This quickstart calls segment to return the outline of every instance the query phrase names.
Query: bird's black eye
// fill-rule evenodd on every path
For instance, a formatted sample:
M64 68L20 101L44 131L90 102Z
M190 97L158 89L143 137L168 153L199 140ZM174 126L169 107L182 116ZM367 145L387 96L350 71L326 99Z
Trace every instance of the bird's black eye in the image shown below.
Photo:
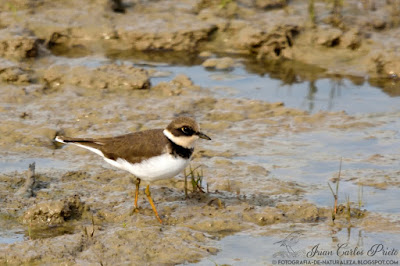
M182 128L181 126L181 131L186 135L191 136L189 135L193 135L193 131L190 127L184 126Z

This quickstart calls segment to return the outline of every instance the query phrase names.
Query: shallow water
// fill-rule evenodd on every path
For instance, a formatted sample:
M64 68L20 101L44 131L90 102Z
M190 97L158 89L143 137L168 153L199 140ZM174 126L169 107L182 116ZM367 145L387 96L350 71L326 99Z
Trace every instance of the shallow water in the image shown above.
M260 74L248 71L242 63L230 70L213 70L207 69L200 65L182 65L176 64L172 65L160 63L153 63L137 61L133 58L133 62L137 65L146 67L150 65L160 71L172 74L165 77L152 78L152 83L156 84L162 81L168 81L172 79L178 74L184 74L191 78L196 85L209 88L217 95L262 100L270 102L282 102L288 107L302 109L312 113L320 111L344 111L350 114L363 113L391 112L400 110L400 95L393 97L389 95L379 88L370 85L364 81L359 84L355 84L348 79L344 78L331 79L329 78L322 78L315 81L304 81L299 78L289 83L278 78L273 78L267 73Z
M361 209L364 209L372 212L383 213L389 213L396 214L400 213L399 198L398 199L399 192L399 188L376 189L372 187L362 186L363 195L362 200L362 205ZM344 205L346 204L346 197L349 196L351 202L358 206L358 197L359 186L353 184L349 182L342 182L340 188L339 195L340 203ZM319 206L334 206L334 200L330 191L321 189L310 193L305 197L312 202L313 202ZM331 187L335 190L335 184Z
M374 136L362 130L342 131L316 131L287 136L276 136L269 139L271 150L262 152L258 155L234 156L233 161L243 161L255 163L271 170L271 176L280 179L293 181L317 187L306 192L305 199L323 207L333 206L333 198L327 183L330 182L334 188L331 178L337 176L340 158L343 158L342 175L357 170L384 171L394 171L398 168L395 162L381 164L365 160L369 157L378 154L399 153L400 147L398 128L400 124L400 119L398 115L386 117L385 113L395 113L400 111L400 97L392 97L379 88L371 86L367 82L357 86L347 79L336 80L324 78L314 82L305 81L287 85L281 81L268 76L249 73L242 67L237 67L232 71L209 71L200 66L180 66L158 65L157 69L166 73L170 72L171 76L152 79L154 83L170 80L176 74L183 73L190 77L196 84L210 88L217 96L247 98L275 102L282 101L286 106L305 110L312 113L320 111L344 111L349 114L367 115L381 112L384 124L373 129ZM281 239L276 236L253 236L246 234L238 234L221 239L219 243L220 253L203 260L195 265L269 265L276 264L277 260L274 256L279 250L278 246L273 244ZM381 189L369 186L358 186L354 180L340 182L339 204L346 204L346 197L356 206L361 197L361 208L373 212L393 214L399 213L400 188L398 186ZM350 232L342 230L332 237L320 237L331 233L326 231L302 241L302 248L309 250L318 243L325 249L336 250L338 243L349 243L349 247L360 247L367 251L372 245L381 243L398 249L400 241L394 239L392 234L363 232L354 227ZM381 259L397 261L398 256L369 256L365 255L347 256L320 256L316 259L327 259L333 261L345 260L368 261ZM289 147L287 153L282 154L281 144ZM308 258L300 256L291 260ZM272 167L277 164L283 167ZM274 147L278 152L274 153ZM362 194L358 193L362 188Z
M0 231L0 244L10 244L21 241L24 241L25 237L25 232L21 230L7 230L5 231Z
M400 240L393 238L390 234L365 232L355 228L344 229L338 232L331 232L317 227L308 231L297 231L279 236L275 235L267 236L255 236L243 234L238 234L226 237L219 242L219 247L221 250L217 255L204 259L198 263L185 265L200 265L204 266L215 265L301 265L339 265L341 260L342 264L367 265L371 265L383 260L388 262L392 261L395 265L398 260L398 247L400 246ZM288 243L287 247L281 243L286 237L292 235L296 235L297 240ZM397 252L392 253L397 255L383 255L383 251L392 251L393 249ZM296 260L304 263L295 263ZM317 249L320 253L314 253Z
M59 63L65 63L75 66L83 65L89 67L96 67L113 61L131 64L159 71L160 75L151 79L153 85L163 81L169 81L179 74L184 74L191 78L194 84L208 88L213 97L249 98L271 102L282 102L287 106L315 113L319 111L344 111L350 114L358 115L358 119L368 122L370 118L383 123L368 129L331 130L327 129L275 135L264 140L268 149L243 150L241 155L229 159L235 162L245 162L262 166L271 173L264 178L273 178L305 184L309 189L303 198L322 207L330 207L333 203L332 195L327 184L330 180L338 174L340 158L343 158L342 173L343 179L340 184L339 204L344 204L347 195L351 202L357 202L359 185L350 176L372 176L379 171L393 173L399 168L396 162L389 159L382 162L367 159L377 154L398 156L400 149L398 129L400 125L400 97L391 97L380 89L364 83L358 86L346 79L337 80L325 78L312 82L299 79L288 85L286 81L271 77L268 73L261 74L249 72L244 64L240 64L230 71L210 71L199 65L193 64L197 59L190 60L184 64L177 62L150 62L139 59L122 59L93 56L81 58L58 58ZM219 243L221 251L216 255L202 261L198 265L212 265L226 263L234 265L270 265L276 252L283 251L275 243L282 239L277 236L254 236L250 233L243 232L222 239ZM399 213L398 203L400 199L399 186L392 186L385 189L379 189L372 186L363 186L363 208L369 211L390 214ZM53 169L73 169L72 163L46 158L33 158L19 159L3 161L0 164L0 172L25 171L30 163L35 161L39 172ZM303 234L311 234L309 242L305 240L302 248L308 248L318 243L329 248L334 244L328 230L324 229L317 235L312 228L308 228ZM362 233L353 228L350 239L354 245L359 233L368 245L377 241L390 240L390 244L400 246L390 235L383 233ZM10 230L0 234L0 243L12 243L24 240L24 234L17 230ZM347 242L348 233L343 230L333 236ZM253 187L253 192L257 193L258 187Z
M247 68L246 64L254 63L243 60L230 70L219 70L207 69L200 65L201 58L190 58L182 64L183 58L179 58L164 56L155 61L145 61L140 58L118 54L114 54L110 57L94 56L79 58L58 58L59 63L77 66L95 67L112 62L132 64L136 66L151 69L155 69L164 75L153 77L151 81L154 86L163 81L170 81L178 74L185 74L197 85L211 89L216 96L244 98L262 100L270 102L283 102L285 106L305 110L312 113L323 111L344 111L349 114L392 112L400 110L400 95L391 96L380 88L371 85L365 80L357 78L357 84L344 77L326 78L318 78L319 73L308 73L312 76L316 75L315 80L309 81L292 74L294 77L289 81L285 81L267 72L259 73L263 66L256 66L255 70Z
M36 168L36 170L40 172L43 171L50 170L55 168L62 169L67 169L67 167L69 167L68 163L63 161L47 158L33 158L17 159L13 160L8 158L5 160L0 161L0 169L1 173L6 173L16 171L22 171L20 172L27 170L29 165L30 164L35 162Z
M390 160L380 163L374 161L373 156L377 154L397 154L400 150L399 137L398 133L388 141L369 137L362 132L327 132L302 133L287 138L277 137L271 137L270 142L271 151L265 151L264 155L250 156L242 156L235 159L254 162L270 170L273 177L280 179L298 182L318 187L307 192L305 198L321 206L332 206L333 198L328 186L329 181L334 188L336 186L331 179L338 176L340 164L340 158L343 158L340 185L339 203L345 204L347 195L352 202L358 202L358 182L363 182L366 177L373 179L374 175L392 174L399 170L395 160ZM398 204L400 192L399 186L388 187L384 189L361 185L364 191L362 198L366 210L377 212L398 213L400 209ZM376 128L377 132L391 131L396 123L392 123ZM285 145L291 148L286 154L275 153L274 150L279 150L278 145ZM276 164L280 167L272 167Z

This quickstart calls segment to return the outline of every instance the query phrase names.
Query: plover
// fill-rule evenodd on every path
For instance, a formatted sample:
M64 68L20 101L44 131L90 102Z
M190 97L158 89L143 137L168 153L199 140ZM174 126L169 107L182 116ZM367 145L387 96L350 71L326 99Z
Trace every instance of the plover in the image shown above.
M140 183L141 180L151 182L156 180L172 178L184 170L188 164L193 153L195 142L200 138L210 140L212 139L201 132L198 123L193 119L189 117L178 117L171 122L165 129L151 129L114 137L104 138L74 138L59 136L55 136L55 141L62 143L75 145L89 150L101 156L108 163L116 167L127 171L133 174L137 179L136 184L135 201L133 211L137 211L138 207L137 203ZM151 196L149 185L146 186L145 193L158 221L162 223Z

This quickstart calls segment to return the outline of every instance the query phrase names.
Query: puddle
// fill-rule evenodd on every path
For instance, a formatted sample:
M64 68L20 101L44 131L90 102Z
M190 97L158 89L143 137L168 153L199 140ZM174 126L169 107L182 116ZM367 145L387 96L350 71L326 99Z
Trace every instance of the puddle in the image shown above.
M69 57L67 58L62 56L54 58L54 64L57 65L67 65L71 67L83 66L89 68L95 68L106 64L110 64L110 59L101 56L97 56L93 55L94 56L76 57L71 58Z
M262 148L240 149L240 156L234 157L233 161L250 163L261 166L271 172L267 177L287 181L293 181L308 186L304 198L320 206L332 206L332 196L327 184L338 172L340 158L343 157L343 173L344 179L358 170L357 176L373 175L375 171L392 172L399 168L394 162L377 162L367 159L375 154L392 155L396 158L400 151L399 136L400 117L394 113L400 111L400 97L391 97L380 89L364 83L357 85L346 79L338 81L324 78L313 82L298 80L289 84L266 73L262 74L250 73L244 65L235 67L232 71L210 71L199 65L193 65L193 60L198 64L199 59L190 59L182 65L177 61L151 62L139 60L113 59L94 56L81 58L59 58L57 63L63 63L63 59L69 64L75 66L83 65L89 67L96 67L114 61L157 70L159 74L152 78L153 85L163 81L169 81L179 74L185 74L197 85L210 89L213 97L249 98L271 102L283 102L286 106L314 112L322 110L333 111L345 111L351 114L371 114L382 113L381 118L374 117L374 123L382 121L384 125L366 129L334 129L314 130L303 133L281 133L259 141L263 144ZM246 231L222 239L218 244L221 252L198 263L200 265L228 264L233 265L271 265L278 255L284 257L290 250L275 244L285 238L278 236L252 236ZM318 243L326 250L332 250L339 243L349 242L351 246L357 246L361 240L363 248L382 242L399 247L400 242L394 239L392 235L381 233L365 233L356 229L343 230L335 234L327 229L312 229L308 232L303 232L298 245L291 247L294 251L309 250ZM398 204L400 188L394 186L385 189L363 186L363 208L369 211L392 214L400 211ZM20 160L9 159L0 161L0 172L27 171L29 163L36 162L37 172L53 169L64 169L73 170L71 163L45 158L28 158ZM357 202L358 186L354 180L348 179L340 183L339 203L343 203L348 194L351 202ZM9 230L0 234L0 243L15 243L24 239L24 234L19 231ZM38 239L71 232L63 229L48 235L37 234ZM333 255L327 259L339 259ZM368 117L363 116L364 121L368 121Z
M302 109L314 113L320 111L344 111L350 114L386 112L399 110L400 102L400 95L391 96L379 88L370 85L366 82L360 81L356 84L345 78L335 80L327 78L322 78L315 81L305 81L293 74L293 80L285 81L275 77L274 69L269 73L253 73L260 71L261 67L245 66L251 62L245 61L228 71L209 70L200 65L202 61L200 58L188 58L182 66L182 59L168 60L164 57L167 61L150 63L140 59L143 55L138 58L132 57L121 59L124 55L115 54L111 57L118 62L133 63L140 67L156 69L164 73L170 73L172 75L152 78L153 85L163 81L169 81L179 74L184 74L191 78L196 85L209 88L217 95L225 97L232 97L262 100L270 102L283 102L288 107ZM149 55L146 59L152 59Z
M122 1L92 1L77 8L75 1L61 7L55 0L48 7L33 1L5 1L2 16L1 36L6 47L2 53L3 100L0 104L1 127L0 184L0 264L150 264L158 265L197 261L199 265L289 265L300 264L327 265L350 264L367 265L398 264L400 244L398 229L399 224L400 174L398 161L400 157L400 96L398 74L390 70L396 67L398 33L395 28L395 1L352 1L341 8L344 33L325 23L331 18L332 5L318 0L316 28L303 27L304 19L313 6L301 0L293 6L274 6L267 16L259 8L269 9L270 2L295 2L286 1L220 1L159 2L155 1L129 1L120 6ZM129 215L138 198L133 191L135 185L128 173L99 168L105 161L91 162L93 154L72 149L54 150L50 140L56 131L72 137L110 135L158 126L165 120L179 114L194 114L210 133L215 142L205 143L195 156L209 173L213 194L190 197L184 202L182 183L175 180L155 183L154 198L165 223L161 228L154 216L154 203L142 200L150 197L149 190L142 187L139 214ZM356 202L359 189L358 180L364 181L363 198L364 208L372 212L353 221L349 210L347 220L339 215L333 225L328 208L319 211L314 205L332 207L332 196L327 185L337 175L340 157L344 159L340 186L339 204L349 195ZM175 53L170 50L192 51L197 49L242 52L231 69L224 71L206 69L201 65L205 59L187 52ZM152 85L171 80L182 73L205 90L188 89L189 93L180 93L188 83L185 79L149 92L130 88L148 89L148 76L142 72L135 79L127 68L110 64L123 63L153 70ZM33 233L32 216L48 225L57 216L63 219L70 216L74 227L59 227ZM31 162L36 162L36 171L42 174L35 185L22 177ZM268 60L271 56L295 58L328 68L327 71L290 60ZM366 81L369 77L352 77L350 73L389 75L393 78ZM384 15L383 25L379 19L366 27L365 12L375 16ZM315 114L320 111L343 111L347 113L304 115L301 109ZM261 64L242 57L248 52L266 62ZM161 49L165 52L134 53L133 49L154 50ZM243 99L282 103L269 105ZM69 205L63 199L73 195L75 200ZM72 218L75 209L82 209L79 216ZM381 248L377 254L371 254L372 247ZM312 56L302 53L309 46ZM304 198L315 204L302 204ZM126 14L114 14L109 8ZM382 54L380 46L389 48ZM128 49L122 53L111 49ZM211 54L218 57L234 55Z
M388 188L384 190L366 186L362 187L363 194L362 201L363 205L361 208L372 212L397 214L400 213L400 209L398 196L400 191L399 188ZM333 197L327 185L326 184L326 189L321 188L306 195L306 199L322 207L330 206L334 205ZM346 197L350 197L350 202L353 202L357 208L359 186L349 182L341 182L339 189L339 204L346 205ZM336 184L331 185L334 190L336 185Z
M275 178L287 181L293 181L313 187L306 192L305 198L310 201L320 206L332 206L332 195L328 186L328 182L334 185L332 179L336 177L339 171L340 158L343 158L340 187L339 203L345 204L348 195L351 202L358 202L358 182L363 183L363 196L364 208L369 211L384 213L398 213L400 209L398 203L400 192L400 186L384 185L385 182L398 182L398 166L396 159L400 151L400 136L397 130L400 121L399 117L394 119L387 119L389 123L367 130L348 130L315 131L284 136L280 135L269 137L265 142L268 149L254 151L232 158L238 162L243 161L252 163L262 166L271 172L267 178ZM374 158L383 156L381 160Z
M28 159L16 160L4 159L0 161L0 173L4 173L16 171L24 171L28 170L28 165L34 162L35 162L36 171L38 172L46 170L55 169L59 169L64 168L65 170L68 166L68 163L63 161L56 160L47 158L26 158Z
M346 265L373 265L374 263L381 264L384 260L387 265L398 264L399 260L400 239L395 239L391 234L385 233L375 233L365 232L355 228L343 229L337 233L316 227L308 230L300 230L278 236L274 235L270 236L256 236L241 234L225 237L219 243L220 252L216 255L204 259L197 263L184 265L199 265L203 266L226 265L337 265L341 264Z
M158 66L157 69L172 73L171 77L154 78L152 82L156 84L162 81L170 81L177 73L182 73L190 77L195 84L212 89L218 96L244 98L262 100L270 102L282 102L288 107L302 109L314 113L320 111L344 111L350 114L361 113L368 113L385 112L399 110L400 102L400 97L391 97L378 88L370 86L367 83L362 85L354 85L348 80L343 80L338 84L329 79L322 79L317 81L312 84L306 81L288 85L283 85L281 80L273 79L267 75L263 76L246 72L245 68L237 67L232 71L226 72L207 71L203 66ZM223 88L229 88L228 93Z
M91 68L100 66L111 62L131 64L147 69L155 69L164 75L151 78L151 84L155 85L163 81L169 81L179 74L185 74L197 85L211 89L216 96L244 98L262 100L270 102L283 102L288 107L302 109L314 113L320 111L344 111L350 114L363 113L373 113L399 111L400 95L388 95L382 89L369 85L367 81L354 83L347 78L337 79L321 78L314 81L305 81L295 76L292 81L287 82L275 77L274 73L253 73L251 67L246 67L246 61L228 71L209 70L201 66L202 59L197 57L185 57L178 55L169 57L158 53L154 56L141 54L136 57L115 53L108 57L94 56L67 58L59 57L56 64L67 64L71 66L85 66ZM140 58L152 59L156 61L145 61ZM258 72L259 68L253 70Z
M4 230L0 231L0 244L11 244L17 242L23 241L25 238L25 232L20 230L9 230L3 231Z
M0 173L21 172L27 171L29 164L35 162L36 172L38 173L42 173L49 170L59 169L63 168L67 168L68 164L66 162L47 158L27 158L20 160L14 160L8 159L0 161ZM0 228L3 230L0 230L0 244L11 244L17 242L23 241L27 238L27 233L21 225L17 221L11 222L7 218L0 216ZM45 232L35 232L33 236L39 238L49 237L57 235L51 232L55 231L50 229ZM18 227L15 229L10 229L9 227L13 228ZM65 232L61 232L60 235Z

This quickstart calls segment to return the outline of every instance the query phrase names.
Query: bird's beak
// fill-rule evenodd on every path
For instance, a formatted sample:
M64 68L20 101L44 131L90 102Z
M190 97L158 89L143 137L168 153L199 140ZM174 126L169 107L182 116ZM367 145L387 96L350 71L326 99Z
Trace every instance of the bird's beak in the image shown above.
M201 132L197 132L197 134L199 137L200 138L208 140L211 140L211 138L206 135L205 134Z

